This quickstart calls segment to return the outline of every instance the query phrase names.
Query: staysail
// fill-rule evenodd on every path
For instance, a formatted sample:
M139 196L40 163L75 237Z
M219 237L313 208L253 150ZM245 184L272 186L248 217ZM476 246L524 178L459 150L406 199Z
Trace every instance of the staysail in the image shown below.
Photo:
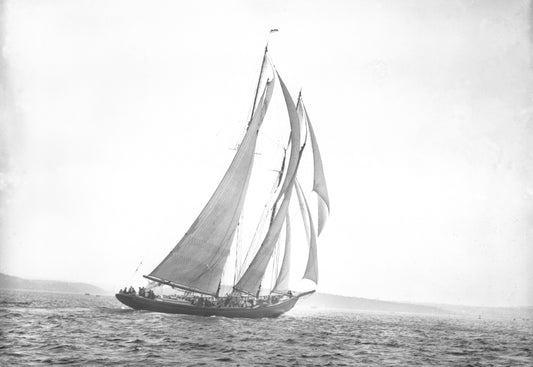
M279 74L277 73L283 93L287 108L290 122L291 131L290 140L291 150L287 170L283 184L276 201L279 201L283 194L289 191L289 186L291 183L292 179L296 174L300 157L300 120L293 100L289 92Z
M317 193L318 199L318 235L320 235L325 225L326 220L329 213L329 208L330 208L328 192L324 173L322 161L316 137L311 123L306 109L302 102L305 119L310 133L313 153L314 173L313 191Z
M239 291L254 295L257 293L279 238L282 227L288 212L294 181L296 175L301 154L300 145L300 125L294 102L281 77L277 74L281 85L288 112L291 128L291 151L285 179L279 193L277 201L283 196L282 202L258 251L245 272L234 288Z
M309 252L307 264L305 272L303 278L311 280L317 284L318 284L318 268L317 245L316 235L314 225L309 207L300 185L298 181L296 180L295 184L297 195L299 201L302 217L304 223L309 244Z
M276 282L271 292L283 293L287 292L289 289L290 260L291 256L291 234L290 217L288 214L285 221L286 227L286 232L284 254L281 268L278 275Z
M259 289L262 280L266 271L268 264L276 246L286 216L288 211L291 196L291 192L288 192L284 197L279 209L258 251L244 274L234 288L237 290L253 295L255 295Z
M242 210L252 169L258 132L269 104L273 91L274 79L267 83L251 122L230 166L225 175L210 199L200 214L181 240L167 256L150 274L147 278L172 285L176 287L207 294L216 295L220 280Z

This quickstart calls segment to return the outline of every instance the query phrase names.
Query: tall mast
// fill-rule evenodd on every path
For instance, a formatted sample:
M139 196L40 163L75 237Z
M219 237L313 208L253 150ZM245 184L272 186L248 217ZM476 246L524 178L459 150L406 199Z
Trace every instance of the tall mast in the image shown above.
M278 171L278 176L277 187L279 188L280 185L282 181L282 178L285 166L286 158L286 152L288 147L286 148L284 148L284 154L279 172ZM277 206L277 201L275 201L273 205L271 216L270 224L271 226L274 219Z
M254 97L253 104L250 117L248 124L248 126L249 126L252 120L256 105L260 87L262 76L264 70L268 49L268 41L265 47L265 48L260 71L256 89Z
M269 36L267 42L265 46L264 53L259 76L254 98L253 104L248 125L251 123L255 109L259 92L259 90L264 69L267 56L268 49L268 45L270 40L270 37L272 33L278 32L278 29L271 29L269 33Z
M286 160L286 153L288 146L284 150L284 154L281 165L280 169L278 172L278 178L276 186L278 186L275 188L279 188L280 184L281 184ZM276 212L277 205L277 201L275 201L272 208L270 220L269 227L271 227L274 221ZM258 297L261 288L261 284L260 283L259 289L256 296Z
M267 268L279 238L288 210L294 185L294 181L298 168L300 157L300 122L296 110L295 104L280 75L276 72L277 78L280 82L288 112L291 129L290 140L291 138L291 150L290 157L282 186L278 193L277 201L283 198L272 223L261 244L258 251L235 287L236 290L247 293L252 294L256 293Z

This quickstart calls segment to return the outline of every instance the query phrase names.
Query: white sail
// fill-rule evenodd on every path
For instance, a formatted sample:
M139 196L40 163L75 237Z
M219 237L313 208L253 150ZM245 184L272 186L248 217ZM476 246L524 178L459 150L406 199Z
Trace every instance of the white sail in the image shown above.
M290 217L288 214L285 221L286 227L284 255L283 257L281 269L280 270L275 284L271 292L286 293L289 289L290 262L291 260L291 234Z
M289 186L292 182L292 178L295 177L298 166L300 155L300 120L293 100L289 92L279 74L277 73L283 93L286 104L290 122L291 130L290 142L291 150L284 181L276 201L279 201L283 194L289 191Z
M289 191L284 197L277 213L258 251L247 269L239 281L235 286L235 289L250 294L255 295L259 289L262 280L265 274L266 270L276 246L288 209L291 197L291 192Z
M303 278L311 280L317 284L318 284L318 268L317 245L316 235L312 218L307 201L303 193L300 184L296 179L295 185L298 199L299 200L302 217L305 225L308 238L309 248L309 252L307 264L304 274Z
M281 77L277 74L282 88L291 126L291 152L285 178L276 201L283 196L283 200L259 249L250 264L241 278L235 286L235 289L244 292L251 294L255 294L259 289L267 268L268 264L276 246L285 218L287 214L295 178L298 169L299 161L301 156L300 145L300 126L294 102Z
M175 286L208 294L216 295L223 269L228 256L245 198L253 164L257 135L270 101L275 81L271 80L266 86L247 131L228 170L209 201L195 221L181 240L162 262L151 272L148 278L168 282Z
M320 235L325 225L326 220L329 213L329 198L323 167L322 161L316 137L311 123L306 109L302 102L303 109L305 117L310 134L313 153L314 173L313 191L317 193L318 199L318 235Z

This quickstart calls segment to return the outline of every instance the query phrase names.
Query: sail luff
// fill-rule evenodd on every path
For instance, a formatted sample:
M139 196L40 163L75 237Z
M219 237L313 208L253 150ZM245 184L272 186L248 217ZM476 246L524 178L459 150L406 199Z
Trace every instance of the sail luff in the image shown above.
M320 235L324 227L330 208L329 197L324 172L322 160L316 137L306 109L302 101L302 105L305 118L310 133L313 153L314 172L313 191L317 193L318 197L318 235Z
M300 207L302 211L302 218L306 221L305 217L307 216L307 220L309 221L309 252L307 264L304 274L303 278L311 280L317 284L318 284L318 267L317 246L316 235L312 218L310 210L306 199L303 193L300 184L296 179L295 183L298 199L300 203ZM304 211L304 206L305 208L305 214Z
M291 255L291 236L290 215L287 215L285 221L285 243L284 254L281 268L278 275L275 285L272 290L272 292L283 293L287 292L289 289L290 261Z
M274 79L267 84L260 100L259 106L230 166L217 188L202 211L181 240L161 263L151 272L150 276L179 284L185 287L196 289L203 293L215 295L227 259L244 202L253 165L254 155L258 132L269 104L274 85Z

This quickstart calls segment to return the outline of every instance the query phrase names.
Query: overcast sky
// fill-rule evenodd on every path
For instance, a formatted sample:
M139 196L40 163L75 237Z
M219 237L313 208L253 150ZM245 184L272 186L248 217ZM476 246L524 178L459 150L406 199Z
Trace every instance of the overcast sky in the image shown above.
M533 93L531 7L530 1L160 1L21 1L2 1L2 33L0 177L1 201L0 272L25 277L87 282L117 289L129 283L141 258L145 275L175 245L208 199L227 167L248 118L265 41L271 27L281 30L271 38L270 55L295 98L301 87L323 156L331 203L331 216L319 242L320 292L389 300L497 306L533 304ZM287 119L280 102L271 106L273 116Z

